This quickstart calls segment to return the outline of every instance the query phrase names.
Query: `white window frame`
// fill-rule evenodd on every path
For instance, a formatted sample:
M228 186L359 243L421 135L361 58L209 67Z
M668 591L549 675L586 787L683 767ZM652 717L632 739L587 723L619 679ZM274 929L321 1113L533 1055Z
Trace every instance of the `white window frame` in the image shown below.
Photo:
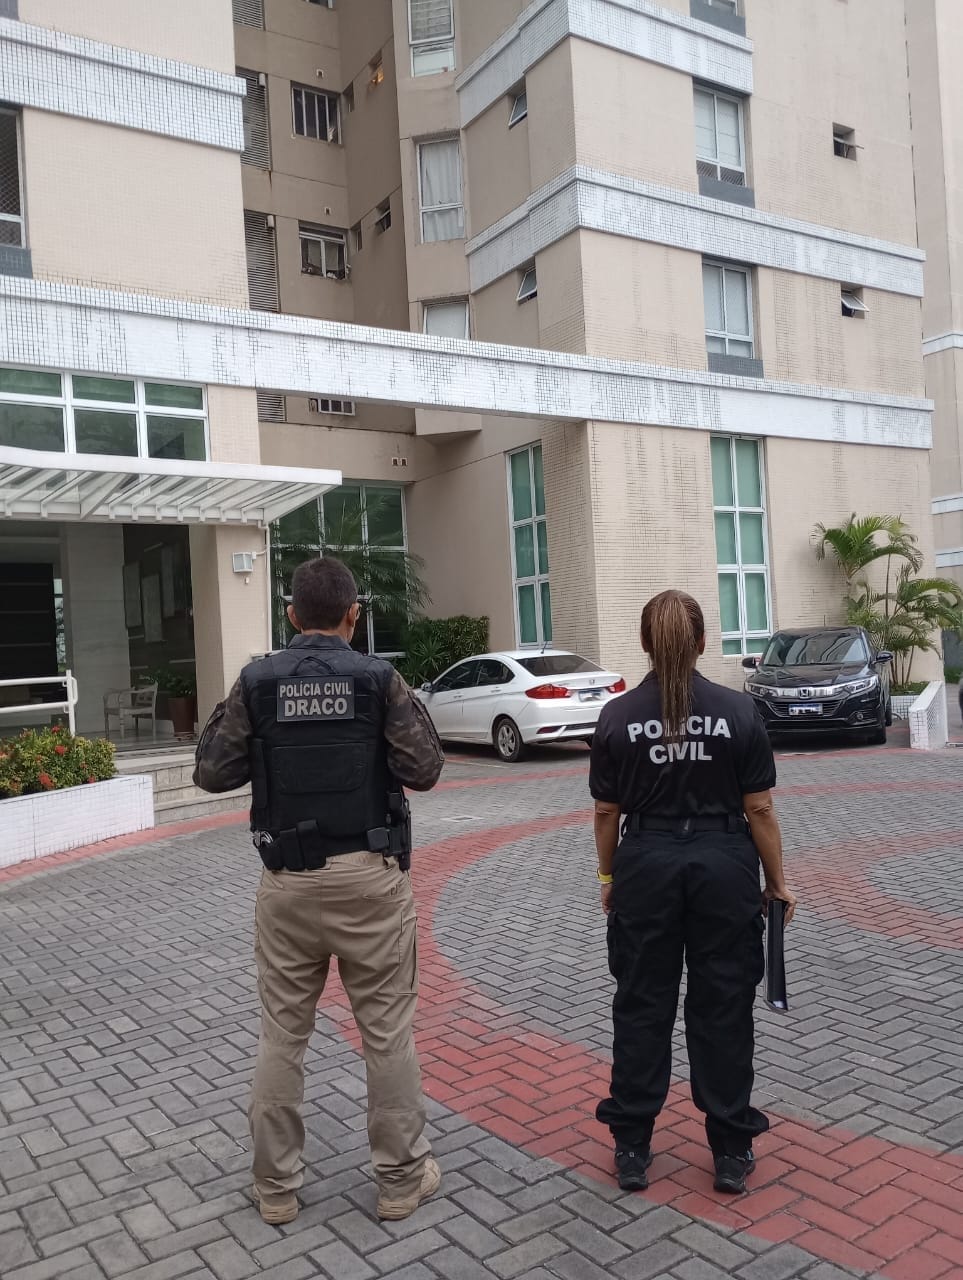
M417 77L454 71L455 65L454 25L454 0L449 0L450 21L448 35L415 39L412 30L411 2L407 1L409 42L411 55L411 75ZM441 55L442 65L435 65L431 60L433 55ZM429 65L418 66L423 61Z
M542 601L542 585L547 585L551 594L551 569L546 573L540 572L538 547L538 524L545 525L547 542L547 511L537 515L534 456L536 450L543 454L542 442L538 441L506 454L506 469L510 531L513 609L516 641L519 648L536 648L552 642L552 621L549 617L549 634L546 638ZM512 456L527 455L530 481L531 516L519 519L515 518L511 463ZM519 587L532 586L535 592L537 640L523 642L521 636L521 619L519 607ZM516 529L529 524L532 529L535 575L519 577L516 556Z
M764 441L757 437L746 437L714 433L709 440L719 439L728 442L733 505L717 504L713 493L713 539L715 544L715 515L720 514L732 515L735 529L736 563L720 564L716 542L717 585L722 576L737 576L739 616L739 632L721 631L721 645L739 641L740 654L723 654L727 657L739 657L762 652L773 631L773 608L771 583ZM759 476L760 506L741 505L738 490L736 460L736 443L741 440L748 440L756 445ZM745 581L746 574L764 576L768 627L763 631L749 628L747 619ZM759 515L762 522L764 564L746 563L742 557L740 515ZM721 622L721 597L720 593L720 618Z
M333 145L340 145L342 140L342 129L340 103L341 94L317 89L297 82L291 82L291 105L292 135L312 141L318 141ZM299 92L302 96L302 122L307 126L309 102L312 104L317 135L299 131L296 124L295 97ZM321 111L318 104L322 99L325 103L324 114L325 129L321 132ZM331 124L332 109L334 116L334 125Z
M307 223L299 223L299 243L301 251L301 270L303 274L325 279L345 280L349 273L347 235L345 231ZM308 270L305 264L305 253L304 246L306 242L320 243L323 266L320 272ZM334 250L334 270L328 270L328 247ZM343 268L340 272L337 268L338 249Z
M516 299L517 303L524 303L537 297L538 291L536 266L530 266L522 270L520 283Z
M308 401L310 412L338 416L355 416L356 410L354 401L343 397L310 397Z
M841 158L853 161L857 161L857 153L860 148L856 141L856 135L855 128L833 124L833 144L834 154L837 158Z
M712 338L725 341L725 355L733 354L739 358L756 359L756 351L754 329L752 272L750 268L718 260L704 259L703 266L722 270L722 305L725 328L721 331L710 329L706 318L705 332L708 346L708 339ZM748 335L728 331L728 325L726 295L726 274L738 274L744 277L746 284L748 327L749 331ZM730 352L729 347L730 342L749 343L751 348L748 356L741 352Z
M739 0L706 0L706 3L711 7L723 9L735 15L739 14Z
M509 130L528 117L527 88L523 86L518 92L513 95L512 104L509 121Z
M21 112L17 109L0 107L0 115L12 117L14 122L14 134L15 160L17 171L19 214L7 214L0 212L0 221L19 226L19 244L0 242L3 246L13 248L27 248L25 204L25 194L23 168L23 142Z
M745 99L722 92L698 82L693 85L694 96L701 94L712 99L713 105L713 124L715 151L713 156L701 155L696 144L696 152L697 166L713 167L715 172L703 176L712 177L719 181L732 181L723 177L723 172L741 175L742 181L731 185L746 186L747 182L746 149L745 140ZM736 105L738 116L739 146L740 157L738 166L723 162L719 158L718 104L721 100Z
M60 396L38 395L0 391L0 403L55 407L63 409L64 437L64 454L76 456L95 456L85 454L77 455L75 411L113 412L135 417L138 451L137 455L108 455L120 457L130 456L132 464L137 458L149 459L147 417L167 417L193 419L203 423L205 461L210 461L210 437L207 386L195 383L176 383L169 379L119 377L114 375L31 366L4 365L3 368L18 368L31 372L58 374L61 378L62 391ZM134 384L134 401L129 403L87 399L74 394L73 379L77 376ZM148 405L146 398L146 383L158 383L164 385L184 385L201 391L202 407L198 409Z
M865 304L862 287L843 284L841 288L841 308L843 317L863 320L869 309Z
M417 144L417 155L421 241L426 244L443 243L465 238L464 169L459 135L432 139ZM423 177L422 154L427 147L455 143L458 165L460 199L455 202L426 206L423 188ZM452 210L461 210L461 236L451 237L449 241L434 239L430 240L425 237L425 214L445 212Z
M463 306L465 320L463 338L467 341L470 337L470 311L468 298L453 298L449 299L437 299L423 303L423 332L429 335L428 322L429 313L433 308Z

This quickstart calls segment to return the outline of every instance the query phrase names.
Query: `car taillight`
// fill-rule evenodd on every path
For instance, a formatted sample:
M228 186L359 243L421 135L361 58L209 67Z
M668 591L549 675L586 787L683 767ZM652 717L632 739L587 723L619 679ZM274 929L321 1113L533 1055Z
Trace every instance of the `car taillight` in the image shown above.
M526 695L531 698L539 700L551 700L568 698L572 696L570 689L561 686L550 684L543 684L526 690Z
M626 689L626 681L621 677L617 682L607 687L606 691L612 694L618 694L624 692Z

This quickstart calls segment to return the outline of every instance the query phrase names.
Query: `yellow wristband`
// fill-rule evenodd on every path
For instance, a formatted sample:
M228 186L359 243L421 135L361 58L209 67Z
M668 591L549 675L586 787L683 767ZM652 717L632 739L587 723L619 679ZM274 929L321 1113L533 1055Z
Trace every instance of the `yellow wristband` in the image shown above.
M603 874L600 869L597 869L597 877L600 883L604 885L609 885L613 883L613 876L610 874Z

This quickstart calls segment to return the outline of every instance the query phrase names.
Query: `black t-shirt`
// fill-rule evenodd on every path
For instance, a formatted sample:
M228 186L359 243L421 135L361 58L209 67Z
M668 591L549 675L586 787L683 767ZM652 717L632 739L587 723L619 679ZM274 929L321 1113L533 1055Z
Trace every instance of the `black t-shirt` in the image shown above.
M776 773L771 745L762 720L750 696L713 683L696 673L687 736L680 742L666 742L662 728L660 687L654 675L649 675L640 685L604 706L591 748L590 791L594 799L619 805L622 813L642 812L651 816L678 819L689 817L742 815L744 795L768 790L776 784Z

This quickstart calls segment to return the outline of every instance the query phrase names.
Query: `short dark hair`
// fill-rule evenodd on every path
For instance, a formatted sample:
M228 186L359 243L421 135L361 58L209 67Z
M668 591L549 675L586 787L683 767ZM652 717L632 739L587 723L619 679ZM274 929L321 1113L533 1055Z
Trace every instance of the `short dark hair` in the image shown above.
M333 630L340 625L348 611L358 598L358 590L354 577L345 565L333 558L319 557L302 563L294 572L292 584L291 601L299 623L304 630Z

